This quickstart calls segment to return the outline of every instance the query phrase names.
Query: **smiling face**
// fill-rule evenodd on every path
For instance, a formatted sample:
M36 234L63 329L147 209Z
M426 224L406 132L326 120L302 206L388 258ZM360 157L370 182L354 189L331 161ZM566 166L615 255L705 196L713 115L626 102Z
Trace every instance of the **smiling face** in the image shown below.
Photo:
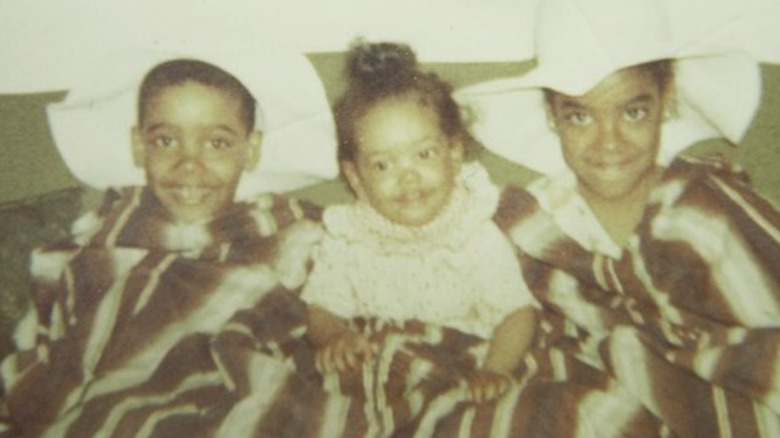
M613 73L583 96L575 97L552 92L548 97L548 111L561 140L564 159L577 176L579 189L586 199L604 202L619 202L647 195L657 172L656 159L659 151L661 127L664 109L668 99L657 79L641 68L629 68Z
M421 105L417 99L408 95L381 101L365 113L357 123L358 150L354 162L348 161L343 163L344 172L351 186L360 200L367 202L377 211L391 221L406 226L422 226L434 219L447 204L453 191L463 155L461 142L446 137L442 131L437 113L429 107Z
M175 221L188 223L212 218L233 202L237 186L243 171L252 169L258 163L261 134L256 131L250 132L236 97L231 93L192 81L163 88L144 104L142 123L132 130L133 155L136 165L145 169L148 186Z

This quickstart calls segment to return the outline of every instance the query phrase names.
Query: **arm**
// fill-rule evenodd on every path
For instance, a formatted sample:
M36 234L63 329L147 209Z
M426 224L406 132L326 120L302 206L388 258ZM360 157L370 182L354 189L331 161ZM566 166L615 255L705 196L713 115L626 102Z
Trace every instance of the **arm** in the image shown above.
M316 305L310 305L308 327L309 337L318 349L316 360L316 365L320 372L327 373L335 371L343 371L348 368L353 368L359 365L362 361L370 359L372 354L368 340L362 335L351 330L346 320L331 313Z
M469 398L473 401L480 403L500 396L508 389L513 380L511 373L521 361L532 341L535 333L536 320L535 309L530 306L525 306L509 314L495 329L484 364L469 381Z
M496 327L483 368L485 370L505 374L511 373L521 360L529 346L535 333L536 320L535 309L529 305L517 310L510 314Z

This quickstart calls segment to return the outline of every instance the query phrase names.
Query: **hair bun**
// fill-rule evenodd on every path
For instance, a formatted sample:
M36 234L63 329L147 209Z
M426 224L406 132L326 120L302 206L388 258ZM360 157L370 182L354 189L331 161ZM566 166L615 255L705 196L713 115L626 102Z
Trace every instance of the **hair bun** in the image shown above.
M350 79L365 86L387 85L415 74L417 67L416 56L410 47L404 44L392 43L378 43L370 44L363 41L359 41L351 50L347 64Z

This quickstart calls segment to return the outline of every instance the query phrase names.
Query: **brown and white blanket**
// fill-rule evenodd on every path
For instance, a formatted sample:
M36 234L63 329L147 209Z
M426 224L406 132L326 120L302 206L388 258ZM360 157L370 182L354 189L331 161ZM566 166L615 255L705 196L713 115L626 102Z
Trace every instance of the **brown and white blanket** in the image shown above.
M305 218L318 219L319 210L275 196L267 196L250 203L237 203L212 223L188 226L173 226L150 193L140 187L109 192L101 209L77 222L74 239L36 251L32 263L33 287L31 299L34 307L18 329L19 351L5 359L2 369L6 431L3 436L102 437L119 436L207 436L232 405L234 394L224 385L223 376L212 357L210 346L213 335L241 309L250 309L280 295L287 296L306 276L307 247L319 237L319 227ZM301 316L294 322L304 324Z
M321 230L306 218L318 219L318 210L272 195L248 204L239 204L212 223L193 227L171 226L149 193L138 188L109 193L103 209L76 224L78 232L73 240L38 251L34 257L34 309L19 330L20 351L3 361L5 436L45 437L355 437L456 436L489 437L622 436L625 430L636 430L638 436L656 436L660 423L603 372L540 344L516 372L518 383L501 400L477 405L466 400L466 382L486 348L485 340L450 329L414 321L399 323L357 319L353 325L371 338L378 357L356 372L322 376L313 368L314 350L305 335L306 308L296 294L308 270L308 251Z
M517 245L525 276L544 308L533 347L514 374L517 382L501 399L479 404L467 401L465 384L487 347L484 340L453 329L415 321L394 322L358 318L351 323L371 339L377 358L355 371L322 376L313 367L314 350L306 337L306 307L296 294L308 268L308 250L319 235L319 228L305 218L318 219L318 210L272 195L237 207L203 228L171 228L143 189L119 191L93 219L80 222L78 239L36 252L33 264L35 309L19 331L20 351L3 361L5 436L98 437L467 437L778 437L779 276L778 214L726 169L681 161L669 170L640 228L639 239L617 260L591 254L560 232L526 191L509 189L495 218ZM670 235L669 221L689 222L694 214L697 229L718 239L704 240L693 230Z
M563 231L551 215L524 189L507 190L496 218L520 251L525 279L548 314L549 334L547 342L554 349L566 345L570 356L587 362L604 371L664 423L666 432L686 437L780 437L780 212L751 190L745 175L722 160L677 158L652 193L650 202L635 234L616 259L585 248Z

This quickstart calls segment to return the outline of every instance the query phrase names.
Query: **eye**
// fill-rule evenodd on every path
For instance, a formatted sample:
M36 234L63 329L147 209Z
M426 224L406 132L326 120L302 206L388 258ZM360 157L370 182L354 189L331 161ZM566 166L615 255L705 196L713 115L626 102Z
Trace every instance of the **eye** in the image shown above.
M638 121L643 119L647 116L648 112L647 108L641 107L630 107L626 109L625 118L630 121Z
M382 160L377 160L379 161L374 161L371 165L371 167L375 170L382 172L382 171L386 171L390 169L390 164L388 161Z
M425 160L433 158L437 155L438 151L434 148L426 148L418 153L419 158L420 158Z
M565 119L570 123L574 125L581 126L586 126L592 123L593 119L590 115L583 111L574 111L566 115Z
M174 147L178 145L178 141L171 137L163 135L156 137L152 139L150 143L153 147L161 149L165 149Z
M233 143L227 139L221 138L213 138L208 141L208 147L212 149L219 150L227 149L232 147Z

